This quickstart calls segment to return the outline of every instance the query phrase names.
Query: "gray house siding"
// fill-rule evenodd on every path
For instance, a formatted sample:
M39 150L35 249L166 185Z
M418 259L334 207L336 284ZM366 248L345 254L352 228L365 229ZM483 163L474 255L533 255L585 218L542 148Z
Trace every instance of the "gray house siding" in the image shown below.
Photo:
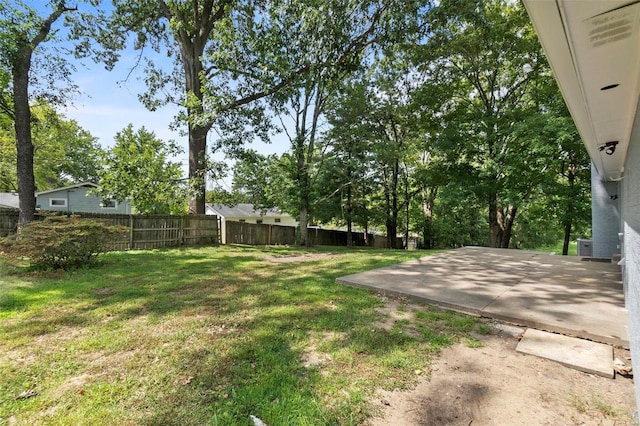
M621 203L620 190L620 184L617 182L603 182L592 164L591 172L592 214L592 239L593 257L610 258L615 254L620 253L618 233L621 232L620 201Z
M629 333L633 367L636 372L640 371L640 109L637 109L631 141L625 165L624 178L622 182L622 215L624 226L623 230L624 234L623 253L623 277L626 291L625 298L628 311ZM636 386L636 399L640 402L640 386Z
M82 186L74 187L62 188L58 190L37 194L36 201L36 205L40 210L55 211L93 213L122 214L127 214L131 213L130 204L126 202L116 203L116 208L110 208L102 205L104 204L102 197L88 193L93 187Z

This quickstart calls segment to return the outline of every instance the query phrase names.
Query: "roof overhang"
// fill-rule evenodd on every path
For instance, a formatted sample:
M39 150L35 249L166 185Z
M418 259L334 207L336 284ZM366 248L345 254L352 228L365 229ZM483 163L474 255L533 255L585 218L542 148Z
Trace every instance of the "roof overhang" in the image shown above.
M68 186L56 188L49 190L42 191L38 192L36 192L36 196L63 191L69 191L74 189L83 187L94 188L98 188L98 185L90 182L84 182L82 183L76 184Z
M638 104L640 85L640 0L523 0L551 66L561 91L588 152L601 178L612 181L619 180L623 177L625 159Z

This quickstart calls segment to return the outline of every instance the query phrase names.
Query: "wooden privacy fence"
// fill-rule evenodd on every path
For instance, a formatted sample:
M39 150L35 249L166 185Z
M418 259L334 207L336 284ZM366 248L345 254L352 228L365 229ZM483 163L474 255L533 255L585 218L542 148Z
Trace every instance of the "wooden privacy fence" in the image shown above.
M296 236L296 228L287 226L264 224L254 224L243 222L225 221L225 244L269 245L291 245L295 244ZM330 230L314 228L308 228L308 237L312 245L347 246L347 231ZM366 241L363 233L352 232L353 246L366 246L378 248L387 248L386 236L382 235L368 234ZM402 239L399 237L397 247L402 247Z
M315 228L308 228L308 237L313 245L347 246L347 231L331 230ZM365 240L365 234L361 232L352 232L352 244L355 246L379 248L388 248L387 240L385 235L379 235L368 233ZM402 238L397 238L396 247L401 248L403 247L403 243Z
M108 248L114 251L136 249L149 249L187 245L219 244L218 219L216 215L187 215L183 216L161 215L137 215L81 213L72 213L84 218L98 219L112 225L117 225L129 228L121 239L112 241ZM18 211L0 211L0 237L15 233L18 221ZM42 218L44 215L36 215L36 219Z
M0 237L5 237L14 233L17 227L19 211L12 209L0 209Z
M244 222L225 221L225 240L226 244L268 245L291 245L295 244L295 232L296 228L292 227L266 224L252 224Z

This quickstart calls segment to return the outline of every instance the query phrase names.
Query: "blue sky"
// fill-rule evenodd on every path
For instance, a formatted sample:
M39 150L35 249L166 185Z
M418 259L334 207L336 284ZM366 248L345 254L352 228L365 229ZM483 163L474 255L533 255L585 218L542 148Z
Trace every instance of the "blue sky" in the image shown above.
M136 128L144 126L148 129L154 131L158 137L164 140L173 139L179 142L184 142L186 147L186 138L168 128L178 109L170 105L155 112L148 111L137 99L137 94L145 90L143 83L138 81L135 77L130 77L128 81L123 82L128 71L122 66L118 66L115 71L108 72L99 64L91 64L90 69L80 69L74 76L74 81L82 93L63 111L67 117L75 120L85 129L98 139L102 146L106 148L113 145L116 133L131 123Z

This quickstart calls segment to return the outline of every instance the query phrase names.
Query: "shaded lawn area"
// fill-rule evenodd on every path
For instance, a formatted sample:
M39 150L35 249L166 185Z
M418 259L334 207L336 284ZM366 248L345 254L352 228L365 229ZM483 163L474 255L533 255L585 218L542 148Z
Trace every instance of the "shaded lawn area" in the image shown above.
M367 401L377 389L405 388L415 382L417 375L428 371L429 355L484 326L472 318L424 307L411 325L405 319L385 328L378 325L386 319L379 309L384 303L368 291L335 284L334 278L423 256L427 252L328 248L309 250L270 247L260 248L228 246L110 253L103 255L97 266L79 271L36 273L11 265L0 255L0 424L42 424L251 425L251 414L271 425L309 425L360 424L374 413ZM308 253L318 254L301 263L275 263L272 259Z

